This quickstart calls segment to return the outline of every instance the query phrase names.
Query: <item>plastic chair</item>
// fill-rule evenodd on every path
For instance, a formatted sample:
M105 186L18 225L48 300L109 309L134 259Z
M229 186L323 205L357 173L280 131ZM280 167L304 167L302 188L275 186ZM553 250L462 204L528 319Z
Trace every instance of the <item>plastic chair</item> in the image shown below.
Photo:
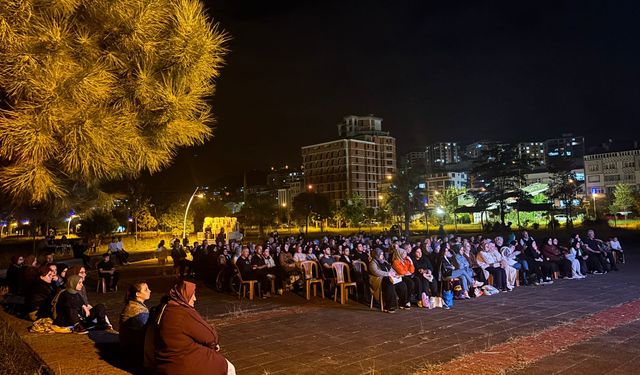
M303 261L299 263L304 275L306 290L306 299L310 301L310 289L313 284L314 288L314 298L317 294L317 285L320 284L321 294L324 300L324 280L320 278L318 270L318 266L317 262L313 261Z
M338 301L337 300L338 287L340 288L341 304L345 304L348 299L348 288L354 288L356 295L356 299L358 293L357 288L357 284L351 281L348 264L343 262L335 262L331 266L334 274L336 287L334 290L334 302Z
M240 287L238 293L240 299L244 298L247 292L247 288L248 286L249 300L253 300L255 295L256 285L257 283L259 286L259 282L256 280L243 280L242 276L236 264L234 264L237 276L240 282ZM260 288L257 289L260 290Z
M381 288L379 292L380 310L384 312L384 304L383 299L382 290ZM369 286L370 296L371 294L370 303L370 311L373 307L374 297L375 295L374 290L370 287Z
M107 293L107 287L106 278L98 273L99 280L98 280L96 289L96 293ZM115 292L116 291L118 291L118 287L116 284L114 287Z

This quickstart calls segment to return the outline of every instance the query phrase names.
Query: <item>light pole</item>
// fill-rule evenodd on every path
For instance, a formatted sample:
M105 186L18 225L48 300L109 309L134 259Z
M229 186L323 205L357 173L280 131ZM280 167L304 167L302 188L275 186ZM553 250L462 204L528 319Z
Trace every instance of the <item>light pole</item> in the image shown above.
M424 204L425 209L424 214L425 217L426 231L428 237L430 235L428 219L428 202L427 202L425 203Z
M596 199L598 195L597 193L592 193L593 204L594 214L594 220L597 220L597 214Z
M189 200L185 211L183 223L183 239L186 238L186 227L188 211L193 200L196 195L198 198L202 198L205 196L202 193L198 194L198 191L200 187L197 187L194 191Z
M78 215L72 214L67 219L68 224L67 227L67 237L69 237L70 233L70 227L71 221L75 218L79 217Z

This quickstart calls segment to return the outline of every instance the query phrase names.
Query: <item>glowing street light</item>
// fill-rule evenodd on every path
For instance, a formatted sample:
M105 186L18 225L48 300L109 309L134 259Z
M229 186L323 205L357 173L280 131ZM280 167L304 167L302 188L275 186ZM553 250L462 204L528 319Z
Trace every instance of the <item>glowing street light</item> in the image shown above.
M596 198L598 198L603 195L593 192L592 193L593 204L594 212L594 219L597 219L597 211L596 202Z
M313 185L311 184L309 184L307 188L308 188L309 192L310 191L313 189Z
M198 193L200 187L196 187L196 188L190 198L187 205L184 216L183 225L183 239L186 238L186 227L188 211L192 202L194 198L194 197L203 198L205 194L201 193Z
M78 217L80 216L72 213L66 220L67 222L67 236L71 235L70 234L70 226L73 219Z

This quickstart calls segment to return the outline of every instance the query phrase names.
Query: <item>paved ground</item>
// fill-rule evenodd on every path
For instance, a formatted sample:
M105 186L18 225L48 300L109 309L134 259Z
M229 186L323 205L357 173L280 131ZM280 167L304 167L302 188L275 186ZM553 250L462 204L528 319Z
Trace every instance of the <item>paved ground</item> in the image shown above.
M592 320L591 314L615 314L611 307L630 302L630 306L640 306L640 256L628 254L628 264L620 266L621 272L589 277L584 280L561 280L550 286L521 287L512 292L466 301L457 301L452 311L413 308L390 315L354 302L343 306L328 299L313 298L310 302L295 294L250 302L212 291L202 285L198 289L197 309L219 329L223 353L235 364L239 374L396 374L437 372L441 365L455 359L464 361L472 353L488 353L506 342L521 345L517 350L527 351L527 340L542 332L553 332L561 325ZM604 329L596 332L585 340L572 342L531 362L520 358L501 367L497 365L489 373L540 374L560 373L565 374L638 374L634 366L640 355L640 324L635 313L625 315L614 330ZM104 333L87 336L73 335L41 335L25 333L28 322L10 319L10 323L22 334L24 338L57 373L66 374L75 372L107 374L124 372L118 358L117 336ZM162 277L152 262L141 262L123 269L122 287L129 281L147 280L153 292L151 304L156 304L162 294L171 287L171 277ZM89 293L90 301L106 303L110 319L116 324L124 293L95 294L94 290ZM474 373L455 369L452 373ZM79 353L63 356L59 353Z

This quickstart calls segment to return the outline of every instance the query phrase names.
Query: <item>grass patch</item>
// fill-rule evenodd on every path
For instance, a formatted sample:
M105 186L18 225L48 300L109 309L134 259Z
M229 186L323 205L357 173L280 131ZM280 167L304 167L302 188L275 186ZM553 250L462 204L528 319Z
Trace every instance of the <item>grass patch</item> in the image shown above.
M43 363L35 353L27 346L13 329L2 319L0 319L0 342L3 342L0 346L0 373L7 375L46 375L53 374Z

